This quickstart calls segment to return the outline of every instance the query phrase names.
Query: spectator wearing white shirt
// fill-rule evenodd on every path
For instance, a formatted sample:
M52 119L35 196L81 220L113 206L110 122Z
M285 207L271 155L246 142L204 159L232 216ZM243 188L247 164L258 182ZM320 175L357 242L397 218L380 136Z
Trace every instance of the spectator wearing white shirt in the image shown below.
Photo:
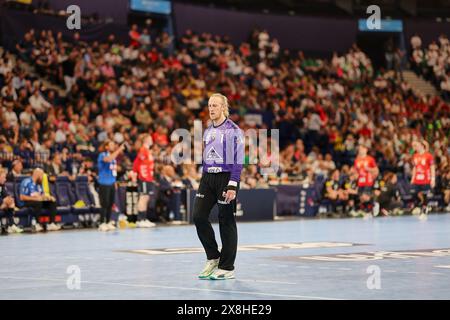
M15 90L20 90L20 89L25 87L26 86L26 82L25 75L22 71L19 75L15 75L12 80L12 84Z
M45 99L38 90L33 91L33 95L29 98L29 102L34 111L38 114L41 114L45 112L50 108L51 108L51 104L47 101Z
M6 57L4 58L0 58L0 74L4 76L5 76L13 70L13 64L12 60Z
M9 124L13 127L15 127L19 123L17 115L14 111L13 109L13 105L11 104L7 104L6 109L3 114L5 119L6 120L7 120Z
M313 112L309 112L307 116L305 124L306 124L307 132L306 144L306 148L308 151L311 150L311 147L317 145L319 142L320 137L319 133L322 123L320 117L317 113Z
M128 100L129 100L134 97L134 92L130 79L125 79L124 84L120 87L119 91L120 97L124 97Z
M21 112L19 116L21 127L27 129L27 128L31 128L32 124L37 120L36 116L33 111L32 106L29 104L28 104L23 112Z
M150 49L151 41L151 37L147 28L144 28L141 34L140 35L138 40L144 50L148 50Z

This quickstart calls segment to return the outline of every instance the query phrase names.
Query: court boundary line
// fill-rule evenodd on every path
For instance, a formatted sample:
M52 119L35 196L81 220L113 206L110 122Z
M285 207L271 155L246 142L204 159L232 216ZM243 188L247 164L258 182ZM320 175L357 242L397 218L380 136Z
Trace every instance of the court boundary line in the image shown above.
M134 284L113 282L81 280L80 284L92 284L105 285L120 286L142 288L154 288L165 289L198 291L211 292L234 294L251 295L285 298L307 299L318 300L343 300L345 299L327 297L313 296L298 295L280 294L274 293L254 292L246 291L230 290L214 289L194 288L190 287L168 286L161 285L143 284ZM45 278L40 278L5 276L0 276L0 279L37 281L46 282L59 282L66 283L67 279Z

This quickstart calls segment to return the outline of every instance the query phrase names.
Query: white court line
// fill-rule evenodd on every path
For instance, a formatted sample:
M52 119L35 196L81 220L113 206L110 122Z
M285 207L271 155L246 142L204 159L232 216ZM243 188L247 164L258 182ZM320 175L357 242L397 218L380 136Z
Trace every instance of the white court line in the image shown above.
M440 268L450 269L450 265L437 265L433 267Z
M289 282L280 281L262 280L243 280L237 279L234 281L243 282L249 282L266 283L283 284L293 285L297 285L297 283Z
M273 293L253 292L247 291L227 290L213 289L193 288L189 287L167 286L158 285L136 284L131 284L110 282L92 281L81 281L81 284L96 284L103 285L122 286L129 287L152 288L167 289L184 290L197 291L214 292L232 294L254 295L263 296L273 297L288 298L307 299L324 300L341 300L343 299L325 297L313 296L293 295L279 294ZM37 278L19 277L0 277L0 279L18 280L37 281L44 281L59 282L66 283L66 279Z

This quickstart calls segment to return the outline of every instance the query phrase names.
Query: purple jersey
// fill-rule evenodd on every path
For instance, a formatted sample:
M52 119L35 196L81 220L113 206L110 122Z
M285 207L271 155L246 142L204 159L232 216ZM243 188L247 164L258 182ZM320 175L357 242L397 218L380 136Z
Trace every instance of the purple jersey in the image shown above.
M236 185L240 181L240 177L244 161L244 137L242 131L233 121L226 119L224 122L216 127L212 125L205 130L203 138L204 145L203 160L203 172L211 173L226 172L231 172L230 185Z

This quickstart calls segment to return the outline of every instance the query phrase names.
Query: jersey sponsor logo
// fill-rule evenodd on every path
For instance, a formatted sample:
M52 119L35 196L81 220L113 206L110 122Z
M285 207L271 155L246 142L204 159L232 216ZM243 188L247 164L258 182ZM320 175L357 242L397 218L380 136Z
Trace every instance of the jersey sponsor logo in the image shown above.
M210 173L218 173L222 172L223 169L220 167L209 167L208 169L207 167L207 172Z
M197 192L196 197L200 198L204 198L206 196L203 194L198 193Z
M206 160L209 161L219 162L223 162L223 158L218 154L214 147L211 147L208 151L206 156Z

